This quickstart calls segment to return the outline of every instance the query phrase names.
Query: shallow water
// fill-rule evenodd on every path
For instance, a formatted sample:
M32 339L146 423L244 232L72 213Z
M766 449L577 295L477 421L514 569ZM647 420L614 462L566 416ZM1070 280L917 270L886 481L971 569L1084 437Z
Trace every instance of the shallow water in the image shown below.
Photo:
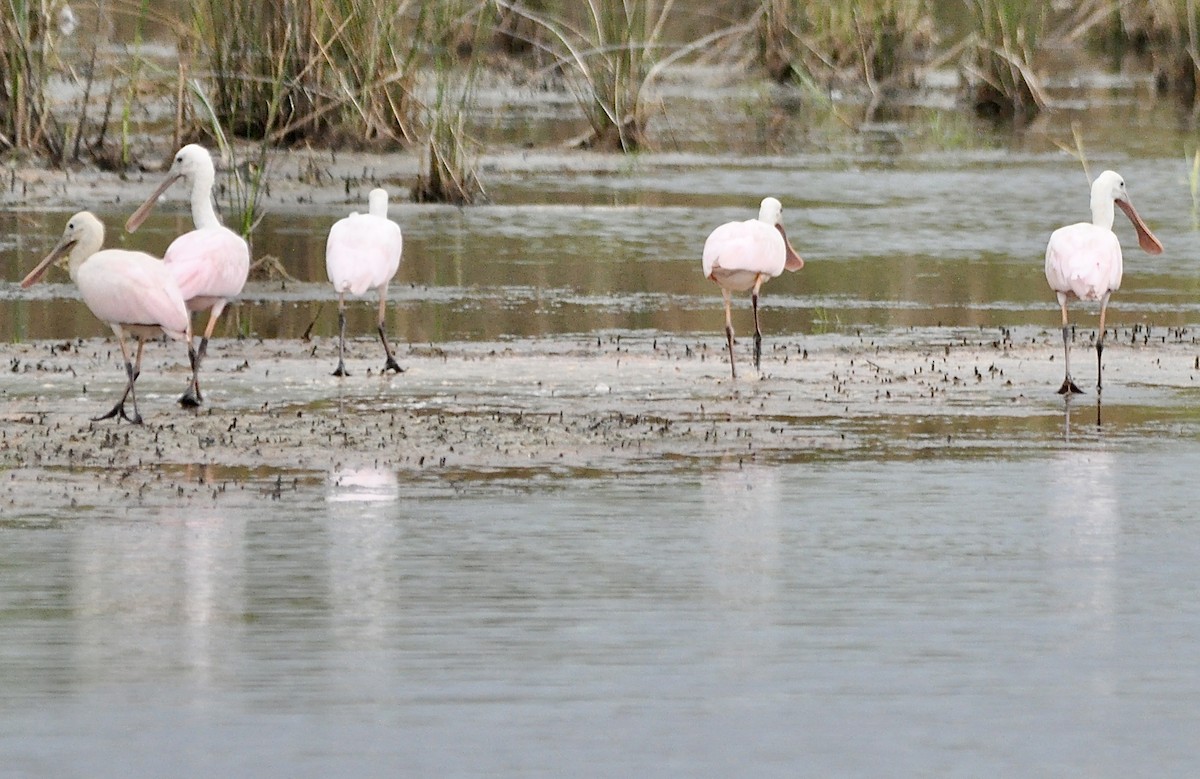
M1192 768L1191 742L1200 723L1194 473L1200 464L1194 378L1131 375L1114 348L1100 427L1093 398L1075 400L1066 417L1051 388L1031 397L992 388L914 410L903 402L866 412L835 401L786 409L787 440L751 459L740 442L716 443L691 456L548 467L519 461L485 470L335 469L296 467L144 466L128 481L76 468L0 470L2 511L0 776L336 775L573 776L1184 775ZM975 126L879 128L846 147L823 148L819 128L763 120L739 127L702 124L673 151L585 169L499 168L488 174L494 205L464 209L395 204L407 245L387 324L400 344L544 343L585 337L661 339L675 350L702 337L720 352L721 295L698 271L703 236L720 222L751 217L765 193L784 200L790 237L808 264L764 287L766 346L799 355L818 336L854 338L988 341L1008 327L1028 342L1049 336L1059 317L1041 270L1045 242L1052 228L1087 217L1087 185L1079 165L1051 142L1069 139L1070 114L1003 140ZM1085 125L1093 171L1114 166L1168 252L1145 257L1119 215L1127 278L1109 313L1123 339L1137 325L1186 345L1200 317L1187 129L1168 107L1142 108L1115 87ZM92 206L108 221L112 243L158 252L188 224L178 193L132 238L117 229L149 183L120 200L0 212L0 340L24 341L104 334L62 275L25 293L14 283L51 246L70 212ZM254 281L220 335L283 339L335 333L334 304L323 278L323 240L338 210L302 204L270 211L256 236L256 254L276 254L298 282ZM486 381L491 362L469 363L479 387L452 387L416 370L387 384L354 384L333 394L327 381L276 372L269 403L315 416L325 406L360 415L429 406L430 413L489 414L556 390L529 381L529 371L555 368L533 355L517 375ZM650 387L602 387L600 374L562 404L638 412L658 401ZM228 407L259 405L258 364L214 392ZM165 416L176 381L156 365L141 382L143 402ZM26 372L3 391L99 401ZM743 396L705 374L705 388L679 397L733 403ZM743 156L711 159L703 151L740 136ZM374 306L354 306L350 328L369 333ZM749 404L780 393L770 381L741 391ZM978 133L964 148L945 148L937 133ZM1094 326L1095 311L1077 306L1081 333ZM748 303L740 299L734 325L748 332ZM80 366L108 371L102 352ZM1114 116L1137 131L1117 133Z
M802 271L772 280L763 288L764 327L768 334L845 331L866 327L1057 324L1057 307L1041 272L1046 239L1055 226L1087 218L1087 184L1076 163L1039 155L980 161L973 155L949 156L930 166L919 160L891 168L815 166L780 158L764 161L765 170L715 167L666 172L653 164L614 178L610 185L636 189L628 203L594 204L604 182L572 180L570 191L542 193L559 204L521 203L458 209L400 204L392 212L405 230L405 259L390 292L389 328L401 342L420 343L589 332L614 329L708 332L722 327L720 294L700 273L699 258L704 238L715 224L755 215L758 199L767 192L783 196L791 240L808 262ZM1178 327L1197 320L1200 281L1193 272L1191 197L1178 160L1112 160L1126 177L1133 200L1168 250L1158 258L1141 254L1122 215L1116 227L1126 244L1126 282L1113 300L1110 323ZM297 282L251 282L240 307L218 334L295 338L314 325L316 335L334 335L337 311L324 272L324 239L335 216L305 212L268 214L255 240L255 253L278 256ZM7 340L102 334L104 330L76 300L70 283L60 274L56 282L21 293L12 283L0 292L0 338ZM15 214L0 227L20 249L5 254L5 277L16 281L50 248L69 214ZM166 206L135 236L118 235L123 213L102 213L119 244L160 253L173 235L187 228L178 202ZM351 306L351 330L372 330L374 305ZM521 188L550 185L552 176L542 173L520 181ZM748 327L748 302L739 298L737 329ZM1095 307L1081 306L1080 324L1094 328Z
M254 493L213 508L154 505L60 509L4 518L6 573L0 578L6 682L0 706L0 741L9 775L149 776L371 774L378 769L405 775L808 776L893 774L1111 776L1186 773L1198 720L1200 614L1194 604L1200 543L1188 474L1200 464L1194 442L1045 447L1017 458L924 458L705 469L668 479L629 476L537 485L521 480L460 491L368 471L304 478L267 505Z

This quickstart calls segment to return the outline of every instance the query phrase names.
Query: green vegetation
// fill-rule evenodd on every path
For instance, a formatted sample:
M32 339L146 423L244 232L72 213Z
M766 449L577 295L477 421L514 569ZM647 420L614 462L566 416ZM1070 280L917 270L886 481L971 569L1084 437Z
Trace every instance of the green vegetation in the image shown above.
M470 56L482 42L485 7L473 0L443 0L425 20L432 46L434 97L425 107L424 159L413 197L419 201L444 202L463 205L475 202L485 194L478 177L474 144L466 129L467 117L472 105L475 85L480 68L480 58Z
M237 137L270 139L274 143L404 141L412 141L415 110L412 95L416 77L417 46L413 28L405 24L410 7L422 7L412 0L192 0L192 26L186 33L208 75L212 106L220 123Z
M968 39L972 55L971 73L975 77L972 98L977 112L986 115L1024 120L1044 109L1047 102L1033 69L1034 54L1046 23L1047 5L1039 0L966 0L973 17L975 31Z
M1161 92L1174 94L1191 106L1193 113L1200 112L1200 10L1196 0L1146 0L1145 2L1122 4L1111 13L1107 36L1102 37L1101 43L1105 48L1121 51L1130 49L1151 59L1157 87Z
M829 86L863 83L873 90L895 85L911 85L918 67L935 42L930 0L831 0L821 3L811 3L804 0L764 0L758 34L762 62L772 77L780 81L798 78Z
M579 142L581 146L605 150L634 151L645 146L645 134L649 116L646 92L656 72L656 65L663 55L662 34L675 0L587 0L580 20L558 19L536 13L520 3L496 0L498 6L506 12L522 17L546 32L542 46L553 57L549 69L567 74L567 82L591 128L589 134Z
M477 85L484 76L570 94L588 130L578 145L602 151L634 152L652 144L650 126L659 104L652 89L668 67L691 60L740 66L747 77L805 84L797 100L865 103L867 119L896 95L919 86L928 70L958 68L964 104L980 114L1020 124L1048 107L1038 76L1051 49L1091 47L1104 55L1133 53L1151 62L1160 88L1200 110L1200 12L1196 0L1091 0L1059 5L1032 0L721 0L703 10L671 0L191 0L184 19L169 18L149 0L75 0L80 28L72 38L64 29L62 0L0 0L0 151L31 153L59 166L88 159L120 170L135 164L151 105L175 105L172 147L192 139L215 141L226 150L246 140L257 150L239 170L251 171L234 187L245 228L254 223L256 197L274 150L287 147L409 149L424 160L415 198L471 203L484 194L478 173L479 146L468 130L478 118ZM178 61L166 67L140 50L149 28L175 38ZM108 41L115 18L132 45L124 50Z
M46 154L56 160L61 160L63 149L62 131L47 105L46 88L54 68L55 31L52 26L49 3L44 1L28 3L6 0L0 15L0 137L0 145L12 149L24 149Z

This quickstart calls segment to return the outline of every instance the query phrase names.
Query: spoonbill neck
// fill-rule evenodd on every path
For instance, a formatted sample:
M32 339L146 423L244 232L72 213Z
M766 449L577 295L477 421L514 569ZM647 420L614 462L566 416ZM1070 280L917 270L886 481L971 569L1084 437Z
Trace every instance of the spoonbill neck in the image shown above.
M201 170L192 175L191 207L193 222L196 229L204 229L222 226L213 203L212 192L216 173L210 170Z
M1096 189L1091 194L1091 205L1092 221L1095 226L1110 230L1113 228L1115 213L1115 201L1109 192Z
M370 192L368 198L370 214L381 218L387 218L388 212L388 200L387 191L380 189L375 189Z

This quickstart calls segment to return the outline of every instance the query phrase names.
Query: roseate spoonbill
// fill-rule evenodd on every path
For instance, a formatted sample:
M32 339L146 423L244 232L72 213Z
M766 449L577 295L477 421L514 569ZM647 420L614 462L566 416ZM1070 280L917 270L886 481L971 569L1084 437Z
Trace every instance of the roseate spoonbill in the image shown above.
M782 222L782 206L779 200L769 196L761 202L759 215L756 219L726 223L716 228L707 238L703 250L702 266L705 276L718 284L722 289L725 307L726 334L731 366L732 378L737 379L733 348L734 334L731 319L731 292L751 290L755 329L754 357L756 370L760 369L761 355L761 332L758 315L758 300L760 288L765 280L780 275L784 269L795 271L803 267L803 261L789 243Z
M1071 377L1067 302L1069 298L1100 302L1099 333L1096 343L1097 361L1097 393L1102 389L1101 360L1105 338L1106 309L1112 292L1119 288L1123 271L1121 246L1113 230L1115 212L1114 203L1124 211L1136 230L1140 247L1149 254L1156 255L1163 251L1163 246L1144 223L1130 201L1123 178L1114 171L1106 170L1091 184L1091 204L1092 222L1081 222L1059 228L1051 234L1046 251L1045 274L1049 285L1056 294L1061 309L1065 375L1058 394L1081 393Z
M115 249L103 250L104 227L101 221L89 212L83 211L71 217L57 245L21 282L21 288L27 288L37 282L50 266L66 255L70 277L77 286L85 303L97 318L110 325L119 342L127 376L127 385L120 399L110 411L93 420L97 421L119 416L135 424L142 424L142 418L138 410L134 385L139 374L143 350L143 339L157 337L161 332L177 340L191 341L190 319L181 293L173 276L161 261L145 253ZM127 332L137 340L136 358L131 361L125 337ZM133 400L133 416L125 412L126 398Z
M198 380L200 366L219 317L230 300L240 294L247 279L250 261L248 244L242 237L222 225L213 205L212 190L215 178L215 169L210 152L197 144L188 144L177 152L165 179L149 197L128 219L125 226L128 232L133 232L141 225L163 193L176 181L182 178L191 188L190 201L195 229L176 238L167 248L162 260L173 274L184 297L189 312L212 309L197 350L189 347L192 375L188 388L178 401L187 408L199 406L203 401Z
M358 297L371 290L379 290L378 333L384 348L386 360L382 371L404 372L395 360L385 332L385 317L388 285L398 269L402 252L402 236L400 226L387 218L388 196L385 190L377 188L368 193L369 214L353 213L332 225L327 239L326 254L327 275L338 295L339 355L335 376L349 376L344 364L345 316L345 298L348 293Z

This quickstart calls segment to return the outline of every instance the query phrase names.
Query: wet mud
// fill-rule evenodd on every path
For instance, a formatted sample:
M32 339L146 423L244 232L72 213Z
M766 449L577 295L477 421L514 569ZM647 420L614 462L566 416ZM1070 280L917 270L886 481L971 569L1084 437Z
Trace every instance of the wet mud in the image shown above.
M377 342L362 337L348 344L350 377L335 378L336 340L215 340L202 375L207 404L195 412L175 405L187 379L186 361L176 344L150 343L137 389L145 425L90 420L110 407L123 385L117 346L110 338L12 344L0 406L0 501L11 507L119 499L226 500L229 494L279 500L301 481L359 469L397 474L402 483L445 490L483 481L520 490L560 476L691 471L715 464L959 455L1008 457L1098 437L1116 440L1163 432L1193 435L1200 427L1189 406L1200 386L1200 348L1188 331L1121 333L1106 346L1103 408L1094 390L1095 351L1081 333L1073 352L1074 374L1088 394L1066 401L1053 392L1061 381L1061 342L1055 333L1033 329L924 328L905 331L767 339L761 374L752 369L748 338L739 343L739 378L731 379L722 339L706 335L626 334L400 346L401 375L379 373L383 354Z

